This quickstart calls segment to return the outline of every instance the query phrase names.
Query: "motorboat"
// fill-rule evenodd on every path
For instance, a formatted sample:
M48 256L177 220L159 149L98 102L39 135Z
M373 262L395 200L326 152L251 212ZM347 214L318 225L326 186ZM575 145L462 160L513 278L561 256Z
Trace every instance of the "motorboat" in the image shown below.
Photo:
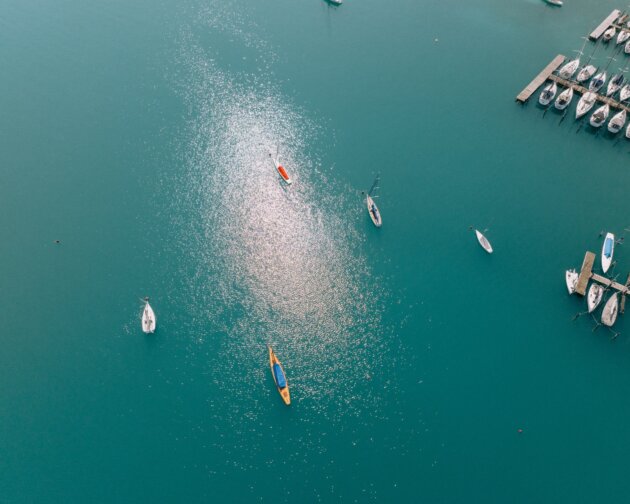
M270 156L276 169L281 177L287 185L288 185L292 184L292 180L285 168L280 164L277 158L273 157L271 153L270 152Z
M611 119L608 124L608 132L615 134L619 133L625 125L626 119L627 114L625 109L614 115Z
M339 6L344 2L341 0L325 0L329 3L333 5Z
M577 105L576 112L576 119L580 118L588 112L594 105L598 96L594 93L590 92L587 92L582 95Z
M154 333L156 326L156 317L154 312L152 308L149 303L149 298L147 297L144 299L145 303L141 319L142 323L142 329L145 334Z
M617 43L618 45L626 42L630 37L630 32L626 30L622 29L621 29L617 37Z
M280 362L273 351L271 346L268 347L271 372L278 391L286 405L290 405L291 401L290 396L288 381L281 363Z
M577 282L579 276L575 269L571 269L566 271L565 274L566 283L569 294L573 294L575 291L576 286Z
M589 64L587 64L579 71L576 77L577 82L581 83L586 81L592 77L595 73L597 71L597 67L593 65Z
M630 97L630 84L625 84L621 89L619 92L619 98L621 102L628 100Z
M376 198L375 193L378 188L378 184L381 176L377 174L377 175L370 189L366 195L366 203L369 215L372 221L375 226L380 228L382 224L382 218L379 210L374 200ZM374 198L372 197L374 194Z
M379 210L376 204L369 194L366 197L366 201L368 212L372 221L376 227L382 227L382 218Z
M603 37L603 41L605 42L609 42L616 34L616 28L613 26L611 26L604 32Z
M573 89L574 88L570 87L565 90L559 94L554 104L555 108L559 110L563 110L569 105L572 100L574 93Z
M609 327L613 326L616 320L618 313L618 292L615 292L608 300L605 305L602 312L601 323Z
M561 0L544 0L546 3L555 6L559 6L560 8L563 4L563 1Z
M479 243L484 250L489 253L493 253L493 249L490 243L486 237L479 231L475 229L476 236L478 240Z
M606 96L610 97L616 93L620 89L624 82L624 77L622 73L620 73L613 76L609 82L607 86Z
M544 88L540 95L539 100L540 105L548 106L555 97L557 90L557 83L553 82L544 87Z
M611 265L614 253L615 237L613 233L607 232L602 248L601 259L602 272L606 273Z
M559 77L566 79L570 79L579 67L580 60L581 59L577 58L570 61L563 66L559 71Z
M588 290L587 299L588 312L591 313L598 307L601 302L605 290L603 286L595 282L593 282Z
M605 72L601 72L594 77L589 84L589 90L596 93L602 88L606 81L607 77L607 73L604 71Z
M592 115L589 122L592 127L597 128L601 127L607 119L609 115L610 109L610 105L606 104L599 107Z

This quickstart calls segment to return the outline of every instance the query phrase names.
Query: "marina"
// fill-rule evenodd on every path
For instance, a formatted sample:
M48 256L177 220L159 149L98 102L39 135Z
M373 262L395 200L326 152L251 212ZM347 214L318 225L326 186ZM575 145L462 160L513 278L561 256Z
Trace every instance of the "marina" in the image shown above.
M593 252L587 251L585 254L581 269L580 270L577 283L574 292L582 296L586 295L586 291L589 280L592 280L617 291L624 296L623 301L626 295L630 294L630 274L625 284L622 284L592 271L593 266L596 256Z
M621 11L615 8L589 35L589 39L593 41L597 41L610 26L613 25L619 27L613 23L621 16Z

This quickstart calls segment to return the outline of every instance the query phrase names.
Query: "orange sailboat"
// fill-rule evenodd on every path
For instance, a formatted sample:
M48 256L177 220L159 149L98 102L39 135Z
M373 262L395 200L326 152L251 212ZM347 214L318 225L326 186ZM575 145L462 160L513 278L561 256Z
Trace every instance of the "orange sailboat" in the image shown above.
M290 405L291 402L290 397L288 382L280 361L277 358L270 345L269 348L269 357L271 370L274 381L281 396L286 405Z
M270 156L272 159L273 163L282 179L286 182L287 185L290 185L292 182L292 180L285 168L280 164L277 158L273 157L271 153L270 152Z

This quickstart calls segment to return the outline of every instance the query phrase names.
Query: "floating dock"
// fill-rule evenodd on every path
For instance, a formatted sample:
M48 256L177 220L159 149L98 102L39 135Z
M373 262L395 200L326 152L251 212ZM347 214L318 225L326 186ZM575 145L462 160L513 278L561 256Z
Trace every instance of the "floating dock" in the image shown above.
M589 36L590 40L597 41L606 30L618 19L621 14L621 10L615 9L593 30Z
M531 96L553 73L566 59L564 55L559 54L523 89L516 97L516 100L524 104Z
M583 95L584 93L589 92L587 88L576 83L576 82L567 80L560 77L554 74L548 75L548 79L556 82L558 84L567 87L571 87L577 92ZM607 104L612 107L616 108L620 110L626 110L626 112L630 113L630 107L614 99L603 95L597 94L597 101Z
M589 280L595 281L609 288L615 289L623 295L622 301L625 307L625 295L630 295L630 275L629 275L625 285L614 281L591 271L596 257L595 253L587 251L585 255L576 285L575 292L580 295L584 296L586 293L586 289Z

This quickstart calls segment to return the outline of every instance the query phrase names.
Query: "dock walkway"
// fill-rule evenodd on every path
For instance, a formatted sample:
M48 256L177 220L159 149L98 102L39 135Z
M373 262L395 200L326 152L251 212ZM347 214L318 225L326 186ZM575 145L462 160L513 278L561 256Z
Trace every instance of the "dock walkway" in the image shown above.
M614 21L618 19L621 14L621 10L615 9L590 33L589 38L593 41L597 41L606 30L612 25Z
M532 95L566 59L564 55L558 54L518 95L517 94L516 100L524 104Z

